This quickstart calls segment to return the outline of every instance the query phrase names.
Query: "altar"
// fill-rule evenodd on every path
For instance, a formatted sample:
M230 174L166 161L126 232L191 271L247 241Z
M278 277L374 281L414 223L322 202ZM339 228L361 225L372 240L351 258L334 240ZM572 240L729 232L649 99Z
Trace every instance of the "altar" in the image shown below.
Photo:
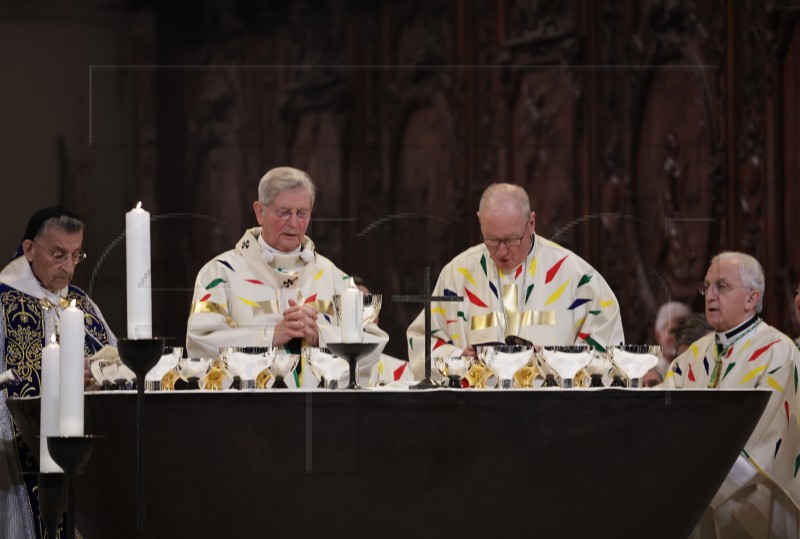
M477 390L442 389L426 391L349 391L159 392L146 394L146 537L153 539L243 537L492 537L646 537L671 539L686 537L723 480L759 418L770 395L770 390ZM133 539L136 535L136 413L134 392L101 392L85 395L86 433L99 435L90 460L77 480L77 525L85 539ZM39 399L10 399L7 403L24 436L38 454ZM687 453L706 464L700 469L687 467Z

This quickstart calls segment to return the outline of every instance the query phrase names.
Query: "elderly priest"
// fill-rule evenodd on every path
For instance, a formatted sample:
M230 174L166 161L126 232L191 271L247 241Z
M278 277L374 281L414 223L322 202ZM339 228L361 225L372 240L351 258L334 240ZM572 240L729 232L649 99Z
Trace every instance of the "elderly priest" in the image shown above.
M722 486L691 536L701 538L798 538L798 504L800 500L800 480L797 475L800 452L798 418L798 364L800 356L793 340L760 319L765 282L761 265L751 255L735 252L725 252L714 257L699 290L704 295L707 321L715 331L697 340L671 364L661 388L770 388L772 395L760 420ZM689 454L680 456L688 467L703 467L703 462L693 462Z
M527 193L520 186L502 183L489 186L481 197L478 215L484 242L461 253L443 268L435 288L435 295L458 295L464 297L464 302L442 302L432 305L433 356L475 355L473 344L502 341L506 336L515 335L541 345L566 345L587 343L601 349L610 344L620 344L624 339L619 307L614 294L600 274L574 253L535 234L535 214L531 209ZM422 377L424 370L424 313L420 313L408 329L409 357L416 376Z
M21 379L20 383L7 389L8 397L38 397L40 389L42 349L53 334L59 335L59 314L73 301L84 313L85 336L84 353L88 356L98 351L106 344L115 344L115 338L96 305L80 288L70 285L76 266L87 257L82 250L84 224L66 208L55 206L37 211L29 220L24 237L16 256L0 273L0 370L13 369ZM44 528L38 517L38 474L25 472L38 472L37 458L24 442L12 421L5 402L6 392L0 393L0 537L18 539L41 538L44 534Z
M330 341L338 337L337 319L332 301L333 297L352 285L352 279L316 250L313 241L305 234L311 218L316 188L305 171L289 167L279 167L268 171L260 181L258 189L259 199L252 204L259 226L246 231L233 249L214 258L201 269L197 277L187 332L187 350L190 357L215 357L221 347L242 346L275 346L298 354L302 346L318 346L320 333ZM300 362L293 377L287 377L287 383L306 387L316 386L319 381ZM360 378L367 380L380 355L379 351L359 363ZM372 323L364 339L387 343L389 336Z

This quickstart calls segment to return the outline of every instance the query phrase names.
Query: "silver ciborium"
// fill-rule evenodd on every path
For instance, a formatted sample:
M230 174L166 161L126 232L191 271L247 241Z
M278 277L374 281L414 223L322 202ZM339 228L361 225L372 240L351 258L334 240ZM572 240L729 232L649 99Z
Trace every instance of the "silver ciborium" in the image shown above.
M251 390L257 388L257 380L272 377L267 370L272 363L277 353L277 348L269 346L263 347L226 347L220 349L220 357L227 366L228 373L233 377L233 386L241 390Z
M365 328L370 324L376 321L379 315L382 303L382 294L376 294L368 293L366 294L362 294L363 302L363 327ZM337 294L333 296L333 304L337 319L341 320L341 296Z
M609 374L613 367L606 352L595 351L594 356L590 363L586 366L585 370L590 379L589 383L590 387L604 387L604 383L603 381Z
M271 389L289 389L285 381L286 377L290 376L293 370L301 358L300 354L280 353L276 353L274 359L267 368L268 372L275 379Z
M594 349L588 345L568 345L566 346L548 346L542 347L537 353L537 365L541 362L545 363L557 376L561 381L561 387L568 389L574 387L574 379L578 373L589 365L593 358L594 354Z
M114 358L100 358L89 360L89 368L92 376L100 386L100 390L126 390L133 389L136 378L134 373L122 363L118 356Z
M456 388L462 388L462 382L467 375L474 362L474 358L469 356L455 356L451 357L437 357L435 360L437 368L441 374L448 379L447 387Z
M611 346L607 347L607 355L612 364L628 378L630 388L641 388L641 379L647 372L658 364L662 354L662 350L660 345L639 345L625 344L627 345Z
M147 373L145 380L145 388L149 391L158 391L165 389L165 385L169 385L168 389L174 389L174 382L178 377L177 373L175 369L179 360L183 354L183 347L164 346L164 349L160 358L152 369Z
M344 374L348 372L349 368L349 364L346 359L336 356L328 348L308 347L304 347L302 353L306 364L316 376L322 380L326 388L334 390L339 388L339 381Z
M502 344L491 344L487 345L476 345L478 359L499 378L499 387L502 389L511 389L513 384L514 375L522 368L530 364L534 350L534 346L529 346Z
M184 382L183 386L187 389L194 390L200 389L200 381L209 371L214 358L180 358L176 366L176 370L179 378Z

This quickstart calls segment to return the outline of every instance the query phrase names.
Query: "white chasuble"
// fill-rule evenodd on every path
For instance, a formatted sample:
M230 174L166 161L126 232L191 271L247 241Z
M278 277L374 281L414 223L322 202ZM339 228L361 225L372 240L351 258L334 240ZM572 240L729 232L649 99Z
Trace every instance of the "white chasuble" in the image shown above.
M800 462L800 427L798 423L798 365L800 354L792 339L760 320L748 328L727 347L718 347L715 333L704 336L673 361L660 388L707 388L712 380L718 378L717 387L726 389L747 388L769 388L772 394L763 414L731 471L691 537L798 538L798 503L800 499L800 480L797 476ZM689 462L690 466L701 468L703 464Z
M572 252L539 236L534 236L533 248L523 263L507 274L499 270L492 261L485 245L480 244L463 252L446 265L440 274L433 293L437 296L458 295L464 298L462 302L434 302L431 307L432 323L432 357L448 357L461 353L467 346L488 342L502 342L507 335L516 335L540 345L558 345L589 344L597 348L623 343L624 339L619 307L616 297L601 275L585 261ZM407 331L409 356L415 376L421 378L424 372L424 313L420 312Z
M328 259L315 252L313 243L307 236L303 239L301 252L289 254L274 254L269 264L262 258L258 240L262 228L256 227L246 231L233 249L214 258L203 267L197 276L187 330L187 352L190 357L217 357L220 348L234 346L272 346L273 335L290 298L300 304L311 304L318 312L317 322L321 335L338 334L338 323L333 304L333 297L350 286L351 279ZM375 353L359 363L359 377L368 380L382 349L388 341L388 335L373 324L365 330L365 337L381 343ZM309 369L302 369L302 387L314 387L318 382ZM313 257L307 256L308 261L301 255L302 251L313 253ZM286 382L292 387L291 379Z

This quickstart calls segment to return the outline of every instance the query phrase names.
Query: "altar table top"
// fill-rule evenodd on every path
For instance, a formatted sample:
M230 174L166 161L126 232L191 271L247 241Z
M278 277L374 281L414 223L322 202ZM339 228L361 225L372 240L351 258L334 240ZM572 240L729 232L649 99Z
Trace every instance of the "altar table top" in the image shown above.
M152 539L242 537L472 537L624 537L686 538L721 483L758 420L770 394L768 390L439 390L423 391L348 391L162 392L145 394L145 493L147 538ZM76 481L77 525L85 539L134 538L136 533L136 394L132 392L101 392L85 395L86 434L99 434L90 460ZM39 399L8 399L12 415L38 456Z

